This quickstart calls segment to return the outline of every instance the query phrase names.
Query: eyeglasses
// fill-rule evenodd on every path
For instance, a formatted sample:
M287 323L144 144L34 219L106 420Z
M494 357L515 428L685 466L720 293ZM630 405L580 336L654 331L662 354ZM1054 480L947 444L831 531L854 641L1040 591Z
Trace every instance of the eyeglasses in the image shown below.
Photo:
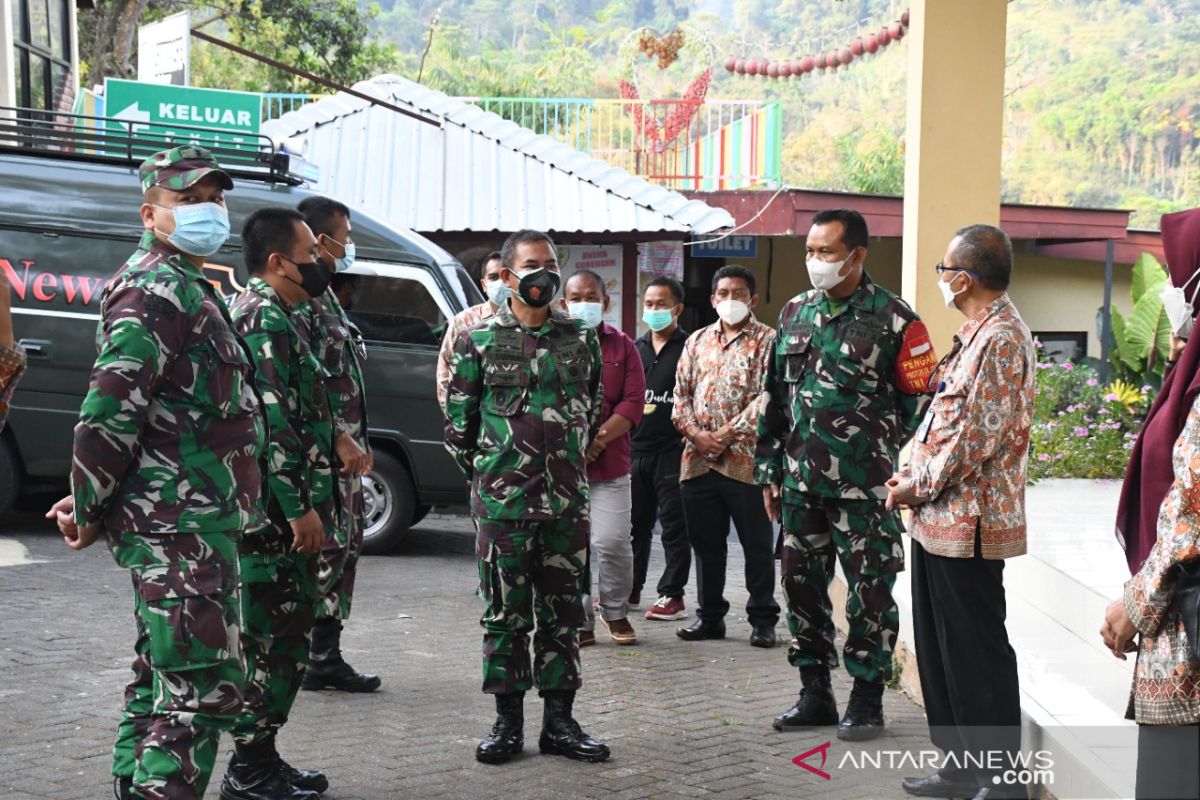
M947 266L942 262L938 262L935 266L935 272L940 275L948 271L951 272L964 272L980 280L980 275L976 272L969 269L959 267Z

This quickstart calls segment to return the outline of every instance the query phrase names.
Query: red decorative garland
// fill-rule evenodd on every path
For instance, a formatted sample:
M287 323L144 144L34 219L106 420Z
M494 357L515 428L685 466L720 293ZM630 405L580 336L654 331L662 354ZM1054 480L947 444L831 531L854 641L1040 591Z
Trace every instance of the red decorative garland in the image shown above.
M626 105L625 110L632 116L635 128L654 146L656 151L661 152L666 143L670 143L689 127L699 109L703 105L712 77L712 68L710 67L689 83L680 101L676 103L661 126L655 117L644 104L639 103ZM641 100L640 93L632 83L622 79L618 81L618 87L621 98L628 100Z
M725 69L736 74L774 78L800 77L813 71L836 70L840 66L846 66L865 54L874 54L894 41L898 41L906 35L909 29L910 13L906 9L899 19L875 33L857 37L846 46L829 51L796 59L773 62L766 58L760 59L751 58L747 59L730 56L724 62Z

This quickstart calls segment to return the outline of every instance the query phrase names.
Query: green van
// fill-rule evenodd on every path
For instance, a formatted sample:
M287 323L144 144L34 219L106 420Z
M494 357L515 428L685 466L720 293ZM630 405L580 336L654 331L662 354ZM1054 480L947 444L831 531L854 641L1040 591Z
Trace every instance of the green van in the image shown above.
M7 427L0 436L0 512L8 509L23 486L52 484L61 486L69 474L73 431L96 353L95 338L102 287L133 251L143 230L137 210L142 201L136 167L145 155L172 144L160 140L129 146L125 155L81 154L79 143L56 141L55 133L17 131L10 117L19 110L0 108L0 265L11 286L14 330L28 357L28 368L13 399ZM464 503L467 483L443 446L442 417L435 397L435 368L441 337L449 317L482 299L474 283L454 257L417 233L388 226L355 209L352 220L358 257L351 271L359 280L349 316L363 333L369 433L375 456L375 471L364 480L367 515L364 550L375 554L393 548L433 505ZM245 282L239 234L246 216L263 205L295 206L310 193L299 187L303 180L289 170L287 156L269 151L266 144L250 160L213 148L236 182L227 199L233 236L205 268L226 294L236 292Z

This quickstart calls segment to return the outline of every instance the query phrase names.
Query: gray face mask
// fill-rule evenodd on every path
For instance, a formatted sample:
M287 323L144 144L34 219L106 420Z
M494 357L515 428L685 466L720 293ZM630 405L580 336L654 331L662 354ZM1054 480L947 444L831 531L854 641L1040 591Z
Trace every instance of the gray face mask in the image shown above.
M1199 269L1180 287L1166 286L1160 295L1172 332L1177 336L1184 339L1188 338L1193 327L1195 312L1194 305L1197 292L1200 288L1200 284L1192 289L1190 299L1185 289L1200 275Z

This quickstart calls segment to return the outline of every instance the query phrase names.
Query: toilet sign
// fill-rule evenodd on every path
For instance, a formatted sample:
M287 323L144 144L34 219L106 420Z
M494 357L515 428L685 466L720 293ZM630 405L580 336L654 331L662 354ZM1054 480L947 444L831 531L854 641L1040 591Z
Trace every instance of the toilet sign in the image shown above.
M158 84L109 78L105 82L106 111L108 116L129 124L135 134L145 132L156 137L169 137L178 144L195 143L203 146L242 147L251 151L259 148L259 139L244 134L258 134L261 121L261 95L255 93ZM213 133L194 131L180 126L215 129ZM110 130L118 131L127 127L110 124Z

